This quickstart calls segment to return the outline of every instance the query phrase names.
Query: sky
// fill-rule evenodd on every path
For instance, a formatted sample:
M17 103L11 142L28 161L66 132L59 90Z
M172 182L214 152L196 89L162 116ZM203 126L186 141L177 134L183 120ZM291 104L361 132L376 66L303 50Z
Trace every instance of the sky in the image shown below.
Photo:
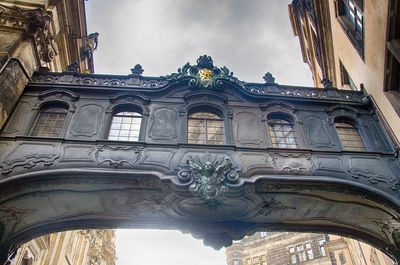
M85 1L87 8L88 32L99 32L99 46L94 56L96 73L129 74L132 67L136 64L141 64L144 69L144 75L151 76L162 76L174 72L187 62L194 64L199 56L205 54L212 56L215 66L227 66L241 80L248 82L263 82L262 78L266 72L271 72L276 79L276 83L308 86L312 85L311 73L301 56L298 38L294 36L288 16L288 0L167 0L92 0Z
M302 60L298 38L294 36L289 20L287 7L290 1L279 0L118 0L91 0L86 2L88 33L99 32L99 44L94 56L96 73L119 74L129 74L132 67L138 63L142 65L145 76L162 76L175 72L187 62L195 64L198 57L205 54L212 56L215 66L227 66L241 80L248 82L263 82L262 78L266 72L271 72L278 83L291 85L312 86L311 72ZM142 230L118 230L116 243L118 260L116 265L144 265L162 263L166 265L225 265L226 261L224 249L218 251L203 246L202 241L176 231Z

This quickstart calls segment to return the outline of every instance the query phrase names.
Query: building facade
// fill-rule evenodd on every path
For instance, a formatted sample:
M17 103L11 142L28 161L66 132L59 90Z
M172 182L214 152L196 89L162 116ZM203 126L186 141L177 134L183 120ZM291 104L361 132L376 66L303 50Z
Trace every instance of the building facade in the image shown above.
M246 237L238 242L234 242L232 246L226 248L227 262L228 265L267 265L300 264L309 265L313 264L324 265L393 265L396 263L382 252L362 242L341 236L311 233L281 232L256 232L254 235Z
M115 234L113 230L72 230L70 231L55 233L39 237L21 246L16 255L12 260L10 265L46 265L50 264L55 265L116 265L115 240Z
M400 138L400 115L399 64L400 60L399 29L399 6L398 1L390 0L331 0L327 1L305 0L295 0L289 7L289 12L294 32L299 39L304 61L310 66L314 80L315 86L323 87L322 80L328 81L324 85L332 85L342 89L365 90L377 106L379 116L386 125L387 129L395 138L398 146Z
M204 55L193 65L187 63L175 73L161 77L145 77L139 64L132 70L132 74L126 76L85 74L68 71L59 73L39 72L32 77L13 112L0 133L1 174L0 197L0 257L6 256L23 238L43 235L50 232L78 228L90 229L95 228L144 227L178 229L190 232L215 248L225 246L254 230L270 229L323 232L332 232L354 236L365 240L394 257L400 253L400 230L396 208L400 166L393 141L376 115L370 99L361 91L296 87L277 84L266 74L265 83L247 83L238 79L225 67L216 67L211 57Z
M325 247L325 242L330 239L326 235L322 234L287 232L258 232L251 236L247 236L226 249L227 261L227 265L266 265L301 264L307 265L311 264L332 265L330 256Z
M0 1L0 95L0 127L2 126L14 107L24 88L34 72L41 68L51 71L63 71L68 69L88 73L94 72L93 53L97 45L98 34L88 34L86 23L84 0L71 0L53 1L45 0L27 1Z

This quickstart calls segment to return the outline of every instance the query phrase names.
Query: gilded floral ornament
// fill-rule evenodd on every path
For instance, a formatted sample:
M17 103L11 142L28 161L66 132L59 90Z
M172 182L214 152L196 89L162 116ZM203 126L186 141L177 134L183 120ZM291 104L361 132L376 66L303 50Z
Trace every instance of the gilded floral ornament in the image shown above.
M244 86L244 82L239 81L233 74L227 67L217 67L213 65L213 61L211 57L206 55L202 55L197 60L197 64L192 66L190 63L187 63L182 67L178 69L177 73L173 73L164 77L168 81L175 83L183 81L187 81L189 86L195 88L204 88L208 89L221 90L223 87L225 82L232 83L242 87Z
M186 162L186 169L180 170L178 173L178 178L180 182L189 184L189 191L194 194L199 196L208 201L217 199L219 197L224 193L229 190L229 185L232 185L238 182L239 178L238 172L233 171L231 159L227 157L221 161L216 159L209 161L201 161L198 158L196 163L190 155Z

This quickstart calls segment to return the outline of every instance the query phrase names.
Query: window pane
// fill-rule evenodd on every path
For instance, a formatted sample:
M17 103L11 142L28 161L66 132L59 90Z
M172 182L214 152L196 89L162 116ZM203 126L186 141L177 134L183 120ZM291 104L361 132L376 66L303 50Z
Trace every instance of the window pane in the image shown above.
M344 150L361 151L367 151L367 150L363 141L359 133L357 128L350 124L345 122L335 122L336 129L338 134L339 138Z
M120 112L113 115L108 138L109 140L130 141L139 141L139 135L142 116L136 112Z
M52 107L43 109L39 112L39 116L36 123L31 135L34 136L39 136L58 137L60 136L62 129L64 125L67 114L67 109L60 107Z
M282 148L297 148L297 146L293 124L285 120L281 119L271 119L269 120L268 121L268 126L272 144L273 147Z
M188 143L203 144L224 144L224 132L223 121L220 117L215 114L207 112L198 112L191 114L188 118Z

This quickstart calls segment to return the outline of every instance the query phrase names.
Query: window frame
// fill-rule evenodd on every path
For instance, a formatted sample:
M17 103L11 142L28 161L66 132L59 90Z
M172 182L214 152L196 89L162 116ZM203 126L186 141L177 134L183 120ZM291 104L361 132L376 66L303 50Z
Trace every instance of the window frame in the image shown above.
M357 87L347 70L343 64L341 60L339 60L340 73L341 79L342 88L346 90L357 91L361 91Z
M365 28L364 17L364 5L363 0L336 0L335 6L336 8L336 16L339 23L342 27L346 34L357 51L364 61L364 37L365 33L364 26ZM354 6L353 10L354 16L354 22L349 19L346 13L346 7L350 13L351 8L348 3L351 1ZM358 13L362 14L361 15L361 33L357 31L357 23L359 19Z
M296 124L295 120L289 115L285 113L271 113L267 116L266 123L267 133L269 138L269 142L272 148L294 149L298 149L301 148L301 144L299 138L298 131L298 127ZM270 125L270 121L272 121L273 120L280 120L288 122L288 125L291 125L293 129L293 137L295 141L296 148L274 146L274 144L272 140L273 138L271 134ZM288 144L286 145L290 145L292 144Z
M369 151L367 142L361 131L357 122L350 118L341 116L337 116L339 117L335 117L333 121L336 132L341 148L342 151L351 152L367 152ZM347 124L351 126L356 130L364 145L364 150L360 150L346 149L342 142L341 138L340 138L338 130L336 124L338 123L343 123Z
M389 16L388 17L387 39L386 48L385 64L384 73L385 77L384 84L384 91L390 103L398 115L399 117L400 115L400 50L400 4L396 3L397 2L393 0L389 2L389 13L393 15Z
M103 135L105 140L109 141L124 142L129 142L133 143L137 142L141 142L145 140L145 128L147 124L147 119L148 113L145 113L143 108L141 106L129 104L130 105L124 104L123 105L119 105L115 106L109 114L107 120L107 124L106 129ZM118 113L122 113L123 112L128 112L137 113L141 115L141 119L139 131L138 140L137 141L119 140L113 140L109 139L109 135L111 130L113 119Z
M207 109L203 105L203 107L192 108L188 113L186 119L186 142L189 144L210 145L225 145L227 144L226 123L223 115L221 115L220 111L216 110L212 108L211 109ZM189 120L191 115L195 114L198 113L209 113L215 115L219 117L219 122L220 120L223 126L223 143L213 144L208 143L207 122L205 127L206 131L205 133L206 139L205 138L206 143L193 143L189 142ZM208 118L204 120L208 121ZM197 119L195 118L194 118L192 119Z
M73 111L71 110L71 106L69 103L61 101L47 101L42 104L36 109L36 113L34 114L34 118L31 124L30 128L28 132L28 135L32 137L56 138L61 138L65 137L71 118L71 114ZM33 134L36 127L38 123L42 113L47 109L51 109L49 108L57 108L64 109L65 111L65 116L62 127L61 128L58 136L38 136L40 135L34 136Z

